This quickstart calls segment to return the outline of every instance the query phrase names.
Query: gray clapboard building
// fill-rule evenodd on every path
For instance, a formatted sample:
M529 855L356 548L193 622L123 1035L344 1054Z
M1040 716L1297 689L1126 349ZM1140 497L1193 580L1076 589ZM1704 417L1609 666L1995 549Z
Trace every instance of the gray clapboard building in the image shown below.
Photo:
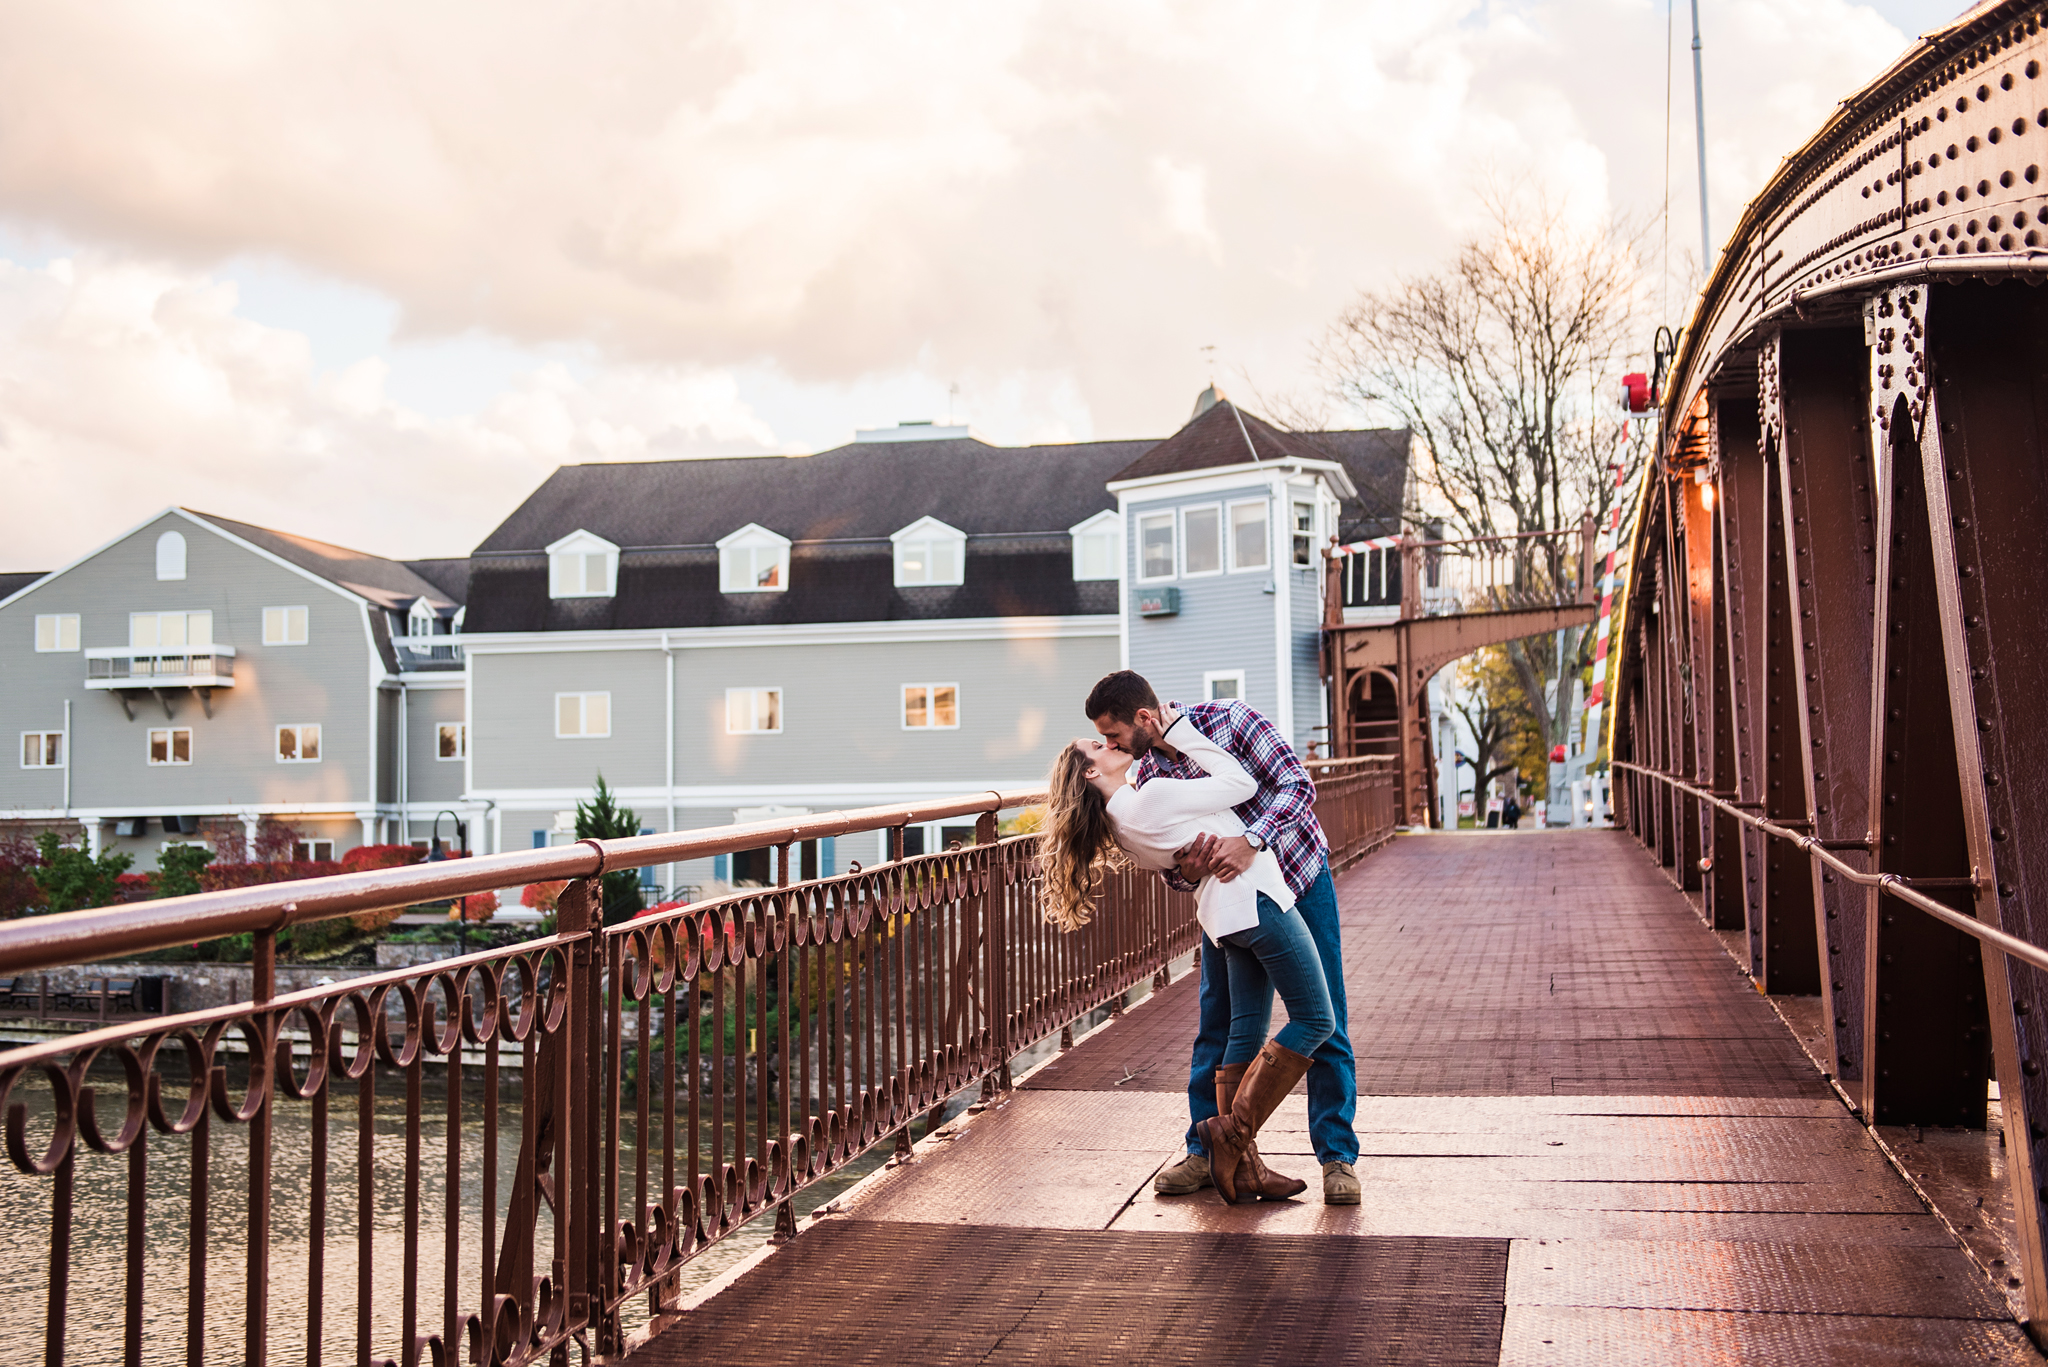
M1124 663L1145 671L1174 698L1241 697L1269 712L1304 747L1324 734L1318 647L1327 542L1397 528L1410 464L1406 432L1285 433L1209 393L1188 425L1169 439L997 448L961 429L910 423L817 455L575 466L558 469L465 559L397 562L175 508L53 574L0 584L0 629L11 679L0 706L23 746L0 783L0 819L83 830L93 846L132 848L146 869L162 842L192 838L203 819L287 817L336 855L361 842L426 840L436 817L462 819L474 850L565 843L599 773L650 832L1039 783L1057 747L1088 726L1079 706L1093 680ZM674 888L768 879L763 852L649 872ZM879 836L859 836L800 850L798 872L834 871L880 856ZM936 848L965 832L939 826L910 832L912 848Z
M460 766L436 762L437 748L459 744L464 720L461 666L453 648L414 650L406 642L450 635L459 623L466 562L389 560L246 524L174 507L52 573L15 577L0 605L7 685L0 693L0 728L17 738L16 764L0 766L0 818L83 836L90 849L124 849L149 869L162 843L196 840L207 823L238 820L251 832L265 814L289 820L305 834L305 857L331 857L359 844L405 839L407 810L463 801Z

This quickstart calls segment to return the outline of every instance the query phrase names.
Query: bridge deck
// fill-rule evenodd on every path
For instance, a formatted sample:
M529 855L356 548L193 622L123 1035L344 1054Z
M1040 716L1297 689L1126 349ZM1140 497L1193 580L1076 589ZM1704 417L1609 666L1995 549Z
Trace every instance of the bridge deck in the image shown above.
M1261 1142L1276 1167L1312 1179L1302 1202L1226 1207L1214 1193L1158 1199L1149 1181L1179 1149L1194 981L1183 978L1035 1074L1013 1096L869 1186L637 1354L649 1363L693 1363L740 1351L749 1362L1049 1361L1486 1363L1731 1361L1936 1363L2038 1362L2003 1301L1840 1105L1776 1014L1639 850L1618 833L1405 836L1340 879L1351 1025L1359 1059L1362 1207L1320 1205L1300 1092L1284 1103Z

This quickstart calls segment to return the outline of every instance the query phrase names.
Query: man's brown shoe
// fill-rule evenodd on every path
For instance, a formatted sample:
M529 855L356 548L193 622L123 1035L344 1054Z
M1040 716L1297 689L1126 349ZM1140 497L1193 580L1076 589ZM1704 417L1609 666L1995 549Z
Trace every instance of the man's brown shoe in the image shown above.
M1362 1198L1362 1187L1351 1162L1333 1161L1322 1165L1323 1178L1324 1204L1330 1205L1360 1206Z
M1206 1155L1201 1153L1188 1153L1179 1161L1161 1170L1155 1177L1154 1187L1157 1195L1172 1196L1191 1194L1212 1185L1209 1161Z

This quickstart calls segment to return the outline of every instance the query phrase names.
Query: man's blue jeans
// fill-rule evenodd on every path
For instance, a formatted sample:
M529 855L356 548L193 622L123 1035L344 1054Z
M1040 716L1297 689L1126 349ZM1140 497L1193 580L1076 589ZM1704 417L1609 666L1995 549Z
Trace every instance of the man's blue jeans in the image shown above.
M1353 1125L1356 1108L1356 1069L1348 1031L1348 1012L1342 968L1337 902L1328 865L1296 903L1315 945L1323 967L1336 1029L1313 1053L1307 1083L1311 1143L1319 1163L1356 1161L1359 1147ZM1193 1048L1188 1090L1191 1118L1185 1145L1190 1152L1205 1152L1193 1126L1217 1114L1214 1072L1221 1065L1231 1026L1232 1013L1225 956L1205 935L1202 952L1198 1029Z

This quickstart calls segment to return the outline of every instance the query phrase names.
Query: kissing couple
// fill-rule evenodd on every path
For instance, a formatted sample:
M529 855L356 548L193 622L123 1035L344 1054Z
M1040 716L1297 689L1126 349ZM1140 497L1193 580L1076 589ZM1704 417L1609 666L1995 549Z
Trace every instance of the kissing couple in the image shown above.
M1159 872L1171 887L1195 893L1202 934L1198 1028L1192 1050L1186 1155L1157 1174L1154 1185L1160 1195L1186 1195L1212 1184L1227 1202L1296 1197L1308 1184L1272 1171L1260 1157L1255 1138L1284 1096L1306 1075L1311 1141L1322 1170L1325 1204L1358 1205L1355 1066L1348 1030L1336 901L1324 834L1314 814L1315 788L1294 750L1265 716L1240 700L1163 706L1144 677L1124 669L1099 680L1084 704L1097 735L1077 739L1060 752L1049 777L1049 811L1040 846L1045 918L1067 932L1088 922L1102 870L1122 860ZM1287 1005L1288 1024L1268 1039L1275 991Z

